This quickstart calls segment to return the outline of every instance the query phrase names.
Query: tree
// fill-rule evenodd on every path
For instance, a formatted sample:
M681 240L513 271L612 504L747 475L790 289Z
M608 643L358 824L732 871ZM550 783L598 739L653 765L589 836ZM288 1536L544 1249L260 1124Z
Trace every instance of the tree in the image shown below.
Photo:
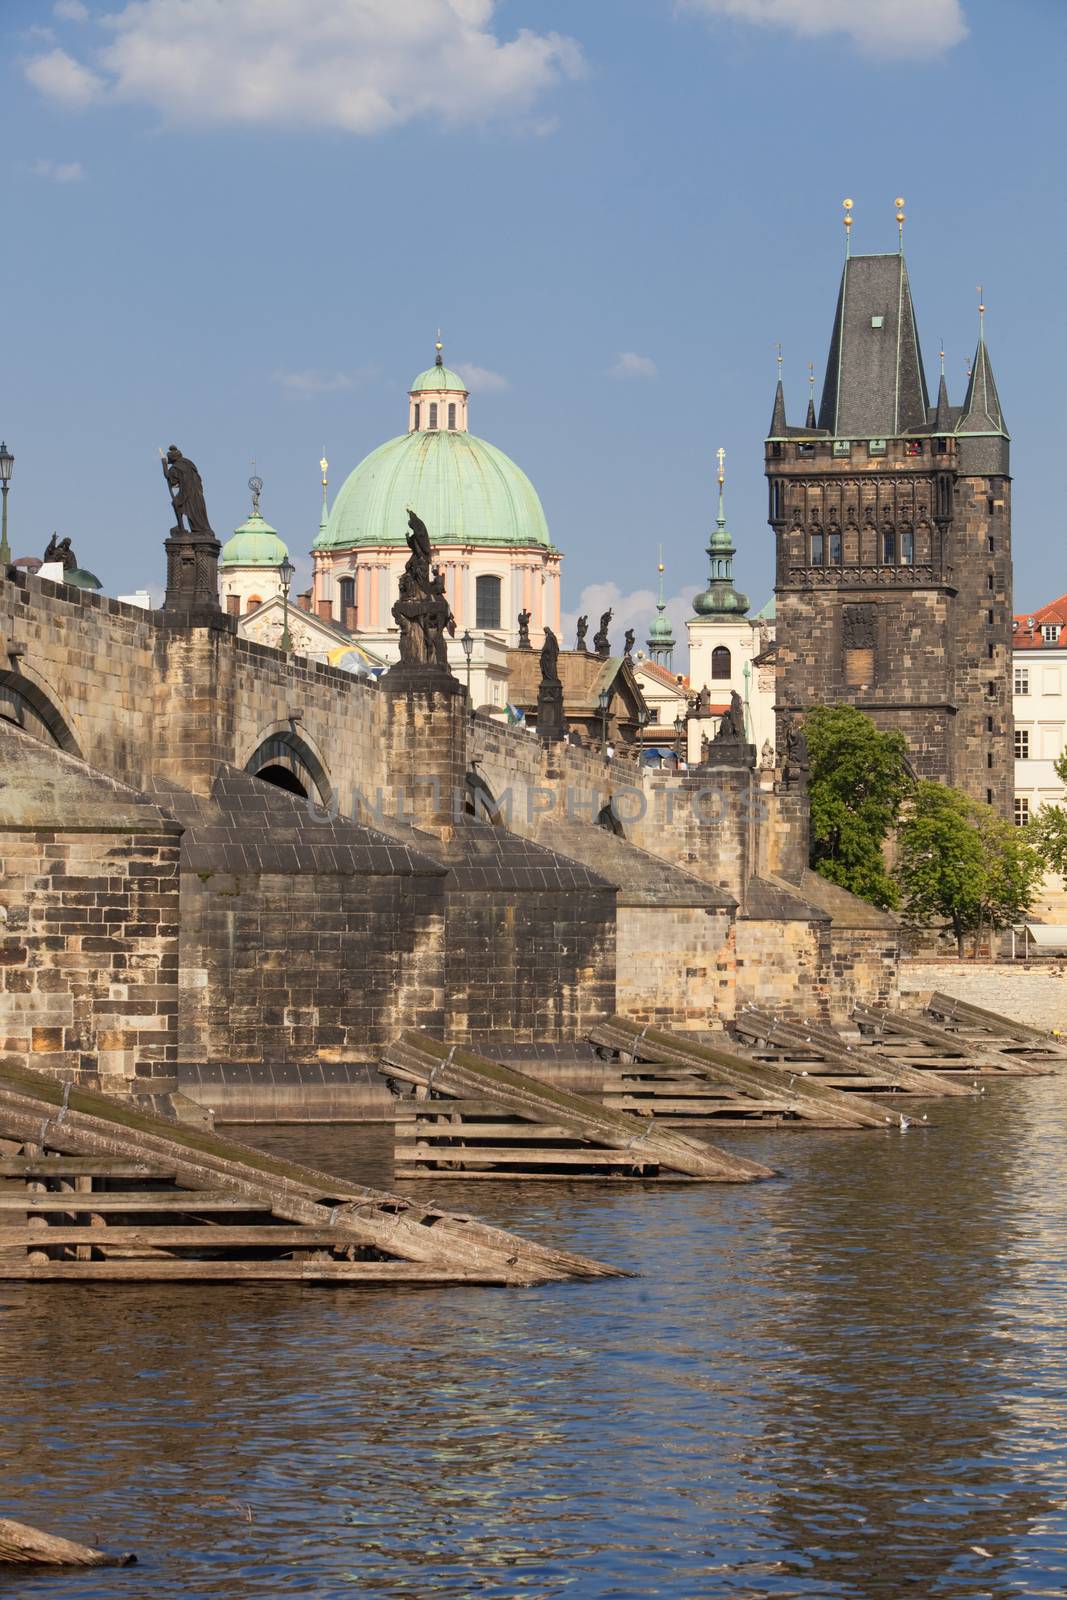
M907 744L901 732L880 732L869 717L854 708L822 706L805 715L804 726L810 757L811 864L818 873L871 903L889 909L899 901L898 887L885 862L884 846L899 817L901 806L915 785L907 763Z
M898 833L899 854L897 876L903 892L905 919L914 926L940 926L952 932L961 958L964 954L964 939L969 932L975 935L975 951L984 928L1002 929L1026 914L1044 869L1042 858L1026 831L1015 827L988 806L982 805L959 791L930 781L918 784Z
M1045 805L1039 809L1031 820L1027 831L1034 846L1041 856L1047 869L1067 878L1067 810L1061 805ZM1061 781L1067 785L1067 749L1054 762L1055 770Z

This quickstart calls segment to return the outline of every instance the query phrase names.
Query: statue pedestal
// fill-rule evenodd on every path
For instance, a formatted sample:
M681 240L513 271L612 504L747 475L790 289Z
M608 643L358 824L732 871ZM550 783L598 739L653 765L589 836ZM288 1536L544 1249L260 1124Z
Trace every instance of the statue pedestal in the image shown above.
M539 685L536 719L536 730L538 737L544 741L555 742L563 739L566 732L563 703L563 682L543 682Z
M183 530L172 529L165 543L167 562L167 581L163 610L193 623L213 621L222 614L218 593L218 567L221 545L217 538L191 534Z
M747 767L754 768L756 763L756 745L730 740L713 740L704 748L699 766L700 769L719 767Z

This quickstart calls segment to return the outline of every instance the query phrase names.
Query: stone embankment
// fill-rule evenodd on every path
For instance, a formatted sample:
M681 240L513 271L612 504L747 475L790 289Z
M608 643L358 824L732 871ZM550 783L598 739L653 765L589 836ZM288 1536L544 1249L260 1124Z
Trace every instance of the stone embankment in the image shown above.
M908 1005L908 991L927 991L936 990L1035 1027L1067 1031L1067 964L996 963L963 961L959 962L934 962L906 961L901 964L901 1000Z

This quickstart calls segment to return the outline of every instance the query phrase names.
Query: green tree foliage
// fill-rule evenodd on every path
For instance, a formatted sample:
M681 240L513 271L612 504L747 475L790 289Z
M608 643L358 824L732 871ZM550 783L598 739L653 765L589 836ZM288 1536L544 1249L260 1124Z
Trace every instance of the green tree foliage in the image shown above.
M1027 829L1031 841L1040 854L1048 870L1067 877L1067 810L1061 805L1044 805L1036 812ZM1067 750L1055 761L1055 770L1061 781L1067 785Z
M1017 828L989 807L958 791L933 782L919 783L898 833L899 856L897 874L903 893L905 919L916 926L940 926L954 935L961 957L966 936L973 933L976 947L984 929L1000 929L1025 916L1044 870L1044 861L1027 829Z
M900 732L881 733L868 716L850 706L817 707L805 716L804 729L810 754L811 864L817 872L873 904L888 909L898 904L898 887L885 862L884 845L913 786L906 760L906 741Z

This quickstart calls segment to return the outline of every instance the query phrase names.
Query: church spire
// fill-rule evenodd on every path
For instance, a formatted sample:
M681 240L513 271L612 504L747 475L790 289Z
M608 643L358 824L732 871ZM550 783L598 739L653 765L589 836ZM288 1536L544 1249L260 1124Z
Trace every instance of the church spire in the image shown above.
M814 386L815 380L813 363L809 362L808 368L809 395L805 426L810 430L817 429L817 423L814 399Z
M659 579L658 588L657 615L651 623L646 645L650 660L669 670L672 666L672 659L675 642L670 621L666 614L666 604L664 598L664 564L662 558L662 548L660 546L658 568Z
M724 506L725 451L721 446L717 453L718 509L715 528L711 535L707 549L710 565L708 590L694 597L694 609L699 617L724 621L744 616L749 607L748 597L737 590L733 584L732 560L736 550L726 526Z
M777 379L771 425L768 437L772 438L781 438L786 435L788 427L786 415L782 377L782 347L780 341L777 346Z
M970 379L960 418L955 428L958 434L1001 435L1008 437L985 341L984 328L985 304L979 286L979 330L977 347L970 374Z

